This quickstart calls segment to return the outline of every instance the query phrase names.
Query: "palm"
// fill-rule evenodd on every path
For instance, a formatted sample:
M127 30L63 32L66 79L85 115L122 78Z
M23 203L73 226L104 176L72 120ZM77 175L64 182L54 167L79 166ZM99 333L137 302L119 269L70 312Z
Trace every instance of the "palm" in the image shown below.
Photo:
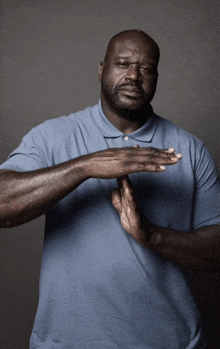
M144 224L140 209L134 195L134 192L132 187L130 181L127 176L119 179L119 188L112 191L112 202L115 208L118 212L120 217L121 223L126 232L133 236L138 242L143 241L146 237L146 231L144 228Z
M119 214L120 214L120 217L121 223L123 227L128 233L132 235L135 234L140 227L141 220L140 215L137 209L136 210L132 207L130 202L128 202L127 198L122 198L121 210Z

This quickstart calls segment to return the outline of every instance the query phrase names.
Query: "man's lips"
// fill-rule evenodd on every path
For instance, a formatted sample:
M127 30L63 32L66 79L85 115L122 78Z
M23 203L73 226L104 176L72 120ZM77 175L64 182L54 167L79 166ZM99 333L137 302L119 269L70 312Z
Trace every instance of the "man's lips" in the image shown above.
M124 91L129 94L132 95L141 95L142 93L140 89L134 86L128 85L124 86L122 86L117 89L117 90Z

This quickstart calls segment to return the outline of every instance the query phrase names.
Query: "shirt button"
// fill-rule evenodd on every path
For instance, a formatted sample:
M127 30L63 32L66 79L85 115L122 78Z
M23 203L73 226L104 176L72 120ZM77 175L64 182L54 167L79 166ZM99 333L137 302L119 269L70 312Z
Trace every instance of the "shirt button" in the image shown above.
M128 141L129 139L128 135L127 137L126 135L124 138L125 141Z

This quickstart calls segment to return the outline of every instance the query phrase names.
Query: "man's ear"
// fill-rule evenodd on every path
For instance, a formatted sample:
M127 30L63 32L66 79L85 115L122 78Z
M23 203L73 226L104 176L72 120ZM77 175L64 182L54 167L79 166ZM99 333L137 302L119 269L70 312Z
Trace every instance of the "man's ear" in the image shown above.
M102 73L105 65L105 63L106 62L102 61L99 66L98 73L98 80L101 82Z

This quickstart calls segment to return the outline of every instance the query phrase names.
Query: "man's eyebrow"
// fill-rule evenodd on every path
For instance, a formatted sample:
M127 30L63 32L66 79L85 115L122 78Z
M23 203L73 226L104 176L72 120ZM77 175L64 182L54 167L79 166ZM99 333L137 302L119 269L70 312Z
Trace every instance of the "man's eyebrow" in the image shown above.
M114 59L117 60L119 59L124 60L130 60L131 57L129 56L123 56L117 55L119 56L115 56ZM146 60L143 64L148 64L154 66L155 64Z
M128 56L116 56L115 55L114 60L129 60L130 57Z
M115 57L116 59L120 58L121 59L127 59L131 57L127 56L121 56L119 55Z

